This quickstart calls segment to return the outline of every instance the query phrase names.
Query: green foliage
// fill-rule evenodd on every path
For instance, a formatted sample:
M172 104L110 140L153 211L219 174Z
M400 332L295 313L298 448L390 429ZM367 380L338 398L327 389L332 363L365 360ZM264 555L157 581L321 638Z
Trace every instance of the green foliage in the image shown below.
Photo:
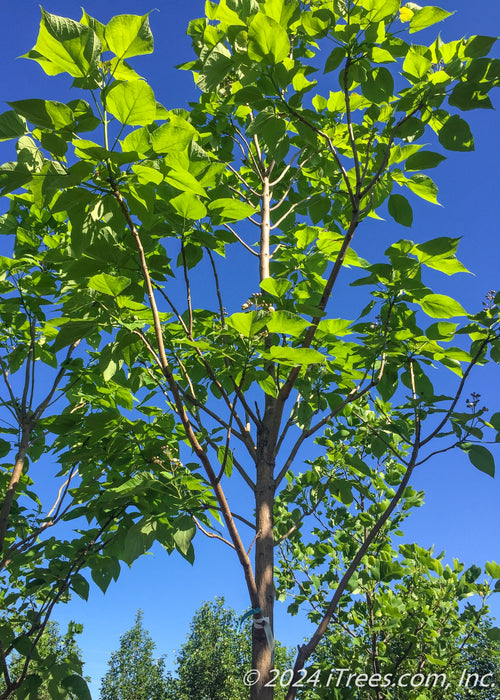
M30 667L30 672L20 689L11 697L22 698L31 698L36 694L37 700L53 700L66 698L74 700L86 698L90 699L87 683L88 679L83 678L83 663L80 650L75 640L75 635L83 632L83 626L72 622L68 626L68 630L64 636L60 634L59 626L56 622L50 621L41 635L36 647L36 654ZM15 653L9 665L9 673L11 682L23 676L24 671L25 657L20 653ZM0 682L0 693L5 693L6 685L2 678ZM2 615L0 624L4 625L6 620Z
M483 569L475 566L467 568L455 558L452 566L445 563L445 552L438 554L414 544L397 544L396 539L403 536L402 524L414 508L422 506L424 494L406 486L399 506L375 538L338 602L334 622L316 650L298 697L303 698L356 698L358 686L363 688L363 698L376 700L391 686L391 696L399 700L441 697L446 700L471 697L463 681L470 674L472 686L475 672L484 680L484 688L476 687L472 696L494 699L500 677L500 646L489 618L488 600L499 591L500 566L489 561ZM280 556L278 598L289 601L288 611L295 615L299 609L307 610L310 621L319 622L325 607L344 576L359 537L379 520L381 507L401 483L402 473L392 458L372 472L360 472L358 463L336 447L335 436L331 432L325 442L326 456L313 461L315 479L306 472L281 493L279 501L279 532L297 528L280 546ZM361 460L366 460L368 453L377 450L377 444L359 420L352 420L349 441ZM300 520L301 512L315 511L315 526L307 529ZM347 669L359 678L360 686L341 677L340 669ZM390 437L393 447L403 440L394 431ZM362 679L375 678L371 686ZM329 491L336 501L324 498ZM409 681L414 676L415 688Z
M38 99L16 100L0 118L0 139L16 139L15 159L0 166L0 193L8 197L9 209L0 221L0 232L13 247L0 261L2 408L6 414L0 447L12 460L0 466L1 597L13 620L20 607L27 623L20 634L10 621L0 631L5 660L16 648L30 664L31 652L23 641L71 592L88 597L88 575L103 589L156 542L192 562L197 529L232 545L242 565L251 605L271 619L274 595L272 577L275 537L295 540L310 509L301 499L301 490L315 484L327 508L335 504L346 525L345 565L355 567L339 585L339 596L356 583L357 567L404 496L414 469L441 452L461 448L475 467L493 477L495 457L480 443L498 441L500 422L480 407L477 395L464 402L464 385L475 365L500 361L499 295L489 294L482 310L470 313L455 299L429 287L428 269L450 275L468 272L456 256L458 240L440 236L424 242L401 239L364 261L352 247L359 226L375 226L387 209L395 221L409 228L418 200L438 204L438 187L425 172L444 160L443 153L421 150L432 134L445 151L471 151L474 137L461 112L491 106L489 94L498 83L498 62L487 57L494 40L480 35L446 43L438 36L428 46L411 44L412 34L446 19L448 11L398 1L312 2L305 8L294 0L223 0L206 5L207 16L189 23L195 60L180 67L193 72L201 97L189 110L166 110L127 60L154 50L148 15L118 15L105 25L84 11L80 22L43 11L37 43L27 55L49 75L66 73L83 96L67 102ZM302 475L295 466L300 448L316 439L317 449L332 450L347 470L324 485L314 459ZM49 505L37 496L38 460L57 462L60 492ZM228 479L239 478L251 494L247 511L236 520L224 494ZM347 283L365 287L366 299L344 319L334 307L339 291L348 294ZM271 659L264 630L253 629L253 647L265 680ZM375 501L362 529L349 508L365 490ZM227 298L224 270L245 269L241 285ZM369 568L376 581L399 574L396 560ZM323 572L308 588L308 597L335 578ZM442 389L439 369L454 372L455 390ZM70 536L56 535L58 523L72 523ZM302 647L297 662L303 664L312 648ZM208 279L201 294L192 277ZM327 551L334 562L342 541ZM289 515L281 512L290 492Z
M156 645L142 624L142 610L136 613L134 625L120 637L120 646L117 652L113 652L108 663L108 670L101 682L100 693L100 700L167 700L167 680L164 669L164 658L153 659L153 653Z
M231 700L245 697L248 691L243 682L244 675L251 667L251 636L248 630L248 623L239 623L238 617L234 610L224 607L224 598L218 598L213 602L203 604L196 612L190 625L190 631L176 658L176 667L175 676L168 679L167 700L189 700L196 698L207 700ZM283 669L289 667L292 661L290 653L277 642L275 653L275 667ZM278 699L284 697L284 689L274 695Z

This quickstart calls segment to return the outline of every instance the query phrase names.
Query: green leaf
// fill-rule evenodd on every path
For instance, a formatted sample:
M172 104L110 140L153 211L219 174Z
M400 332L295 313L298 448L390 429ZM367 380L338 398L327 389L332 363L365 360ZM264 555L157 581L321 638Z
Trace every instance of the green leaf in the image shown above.
M205 59L203 65L203 69L200 73L197 83L198 87L204 92L210 92L216 89L221 82L225 77L230 69L232 58L230 51L221 41L213 48Z
M445 295L435 294L428 294L422 300L413 300L421 306L422 310L429 316L433 318L450 318L458 316L466 316L467 312L463 308L457 301L452 298Z
M415 33L443 20L455 13L447 11L435 6L427 6L415 11L411 20L409 29L410 33Z
M310 323L298 315L288 311L273 311L270 315L266 325L269 331L273 333L286 334L298 337L302 334L305 329L309 327Z
M0 194L4 195L12 192L25 185L32 180L32 175L28 169L17 162L11 162L0 165Z
M496 627L492 627L486 630L486 636L493 641L500 642L500 628Z
M13 138L17 138L25 134L27 130L25 119L14 111L8 111L0 114L0 141L8 140Z
M63 158L68 150L68 145L65 139L58 135L52 132L47 132L43 131L40 136L40 140L42 147L57 158Z
M172 185L177 189L184 191L190 191L205 197L207 196L205 189L200 185L198 181L188 170L176 169L174 170L170 170L163 180Z
M491 425L500 433L500 412L496 412L491 416L490 421Z
M372 47L370 53L372 62L377 63L384 63L395 62L396 59L394 57L388 50L376 46Z
M152 89L145 81L139 80L134 81L114 83L106 95L106 109L124 125L134 125L143 126L151 124L155 120L156 114L156 100Z
M82 15L80 23L87 26L95 32L98 37L101 44L101 50L105 51L109 50L105 37L105 25L100 22L86 13L86 11L82 9Z
M332 71L339 67L346 55L346 50L341 47L337 47L332 50L325 63L324 74Z
M90 692L87 684L85 680L81 677L77 675L68 676L61 681L61 686L72 692L79 700L92 700Z
M164 177L160 171L154 168L147 165L133 164L132 169L137 176L137 181L139 185L150 185L148 184L158 185L164 181ZM182 187L178 187L178 189L186 190L188 188Z
M263 356L281 364L293 366L316 364L325 362L327 358L319 352L313 349L307 348L298 348L288 347L272 346L269 351L261 353Z
M367 72L365 78L361 80L361 91L364 96L371 101L377 104L389 101L393 94L394 90L394 81L392 76L388 69L383 67L373 68Z
M250 312L242 312L233 314L226 319L228 324L242 335L248 338L250 338L263 329L268 318L268 314L261 311L254 311Z
M402 138L410 143L414 141L420 137L425 131L425 127L421 120L415 117L411 117L398 127L397 132L398 137Z
M474 140L468 123L462 119L457 115L451 115L438 132L438 139L442 146L451 151L474 151Z
M416 174L406 181L405 185L415 194L423 199L432 203L439 204L437 198L438 188L430 177L422 174Z
M431 60L420 53L417 48L412 46L408 52L403 63L403 71L418 80L419 80L426 76L431 66Z
M411 252L417 256L420 262L424 262L428 259L436 257L440 257L453 255L456 251L460 242L461 238L453 238L444 236L446 237L439 237L414 246Z
M405 163L405 169L408 171L418 171L433 168L446 159L446 157L436 152L428 151L420 151L409 156Z
M230 448L228 447L220 445L217 451L217 457L221 467L224 466L224 474L227 476L231 476L233 469L234 462L233 461L233 456Z
M270 277L266 278L260 282L260 286L262 290L276 297L282 297L292 288L292 284L289 280L283 279L277 279Z
M257 381L259 385L267 395L271 396L275 398L278 396L278 388L276 384L276 380L271 376L265 372L262 372L257 375L258 377Z
M131 284L131 280L129 278L122 276L113 276L106 273L101 273L91 277L88 283L88 287L105 294L115 297L119 295L125 289Z
M143 16L126 14L114 16L105 27L105 38L109 49L120 59L124 59L139 55L149 54L153 52L153 37L150 29L149 13Z
M400 4L400 0L363 0L361 4L368 12L368 20L371 22L378 22L390 16L394 15L398 12Z
M455 337L455 332L459 324L448 322L438 322L430 325L427 329L425 333L426 337L432 340L451 340Z
M96 321L70 321L62 326L53 344L51 349L55 352L65 347L70 345L74 342L83 338L90 334L96 330Z
M419 261L427 266L449 275L455 274L459 272L468 272L464 265L456 258L454 254L457 248L460 238L439 237L413 247L411 252L416 255Z
M193 539L196 533L196 526L191 517L186 515L178 518L173 522L173 526L176 528L173 537L176 546L182 555L186 555Z
M11 449L10 443L5 440L1 439L0 440L0 458L2 458L8 455Z
M71 588L82 598L87 601L89 593L89 583L81 574L77 573L72 576L71 581Z
M76 78L84 78L97 69L101 46L100 42L95 32L85 25L70 19L51 14L42 9L42 17L36 45L25 57L37 61L48 75L54 75L65 72Z
M449 97L449 104L458 108L464 111L481 108L484 109L493 109L492 103L488 95L479 89L478 86L472 83L463 82L456 85L455 86L452 93Z
M497 39L493 37L478 35L469 38L464 49L464 55L471 58L479 58L487 55Z
M74 124L74 116L72 110L66 105L59 102L40 99L29 99L7 103L14 109L17 114L26 118L30 123L43 128L49 128L58 130L70 127Z
M320 38L326 35L331 21L331 15L327 12L323 14L321 10L317 12L307 11L303 13L301 19L303 28L308 36Z
M153 150L157 153L161 153L180 152L185 150L190 144L195 134L195 128L184 119L175 115L171 115L169 123L162 125L152 133L152 142Z
M205 217L207 213L207 210L204 204L191 192L185 192L169 201L170 203L178 214L185 219L197 220Z
M145 126L132 131L121 141L122 152L135 152L140 156L144 156L152 149L152 139L149 131Z
M410 204L404 196L398 194L394 194L389 197L388 206L389 214L394 218L396 222L408 227L412 227L413 217L413 212Z
M208 209L217 216L217 222L223 221L228 222L233 222L241 220L256 213L256 210L250 205L242 201L230 198L220 198L208 203Z
M128 63L115 57L109 63L109 73L116 79L114 80L123 81L138 80L142 77L134 70L131 67Z
M468 455L471 462L476 468L492 477L495 477L495 464L493 456L489 450L483 446L473 444L475 445L469 445L464 448Z
M89 103L81 99L69 101L67 105L72 110L74 119L77 125L71 128L76 132L94 131L101 122L99 118L94 115L90 106Z
M500 564L497 563L493 561L491 562L487 562L485 566L485 570L488 575L495 579L500 579Z
M260 12L253 17L250 23L248 33L248 54L251 59L259 62L265 60L275 63L279 63L289 55L290 51L290 44L286 30L277 22L273 19Z
M353 321L344 319L324 319L319 322L317 332L319 336L325 335L328 336L344 336L352 333L350 327Z

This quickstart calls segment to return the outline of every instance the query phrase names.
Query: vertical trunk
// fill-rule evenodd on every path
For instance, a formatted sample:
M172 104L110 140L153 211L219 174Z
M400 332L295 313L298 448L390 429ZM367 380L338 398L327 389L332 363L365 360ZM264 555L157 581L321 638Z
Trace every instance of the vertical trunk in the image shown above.
M255 501L256 508L255 578L261 612L258 617L267 618L272 632L274 628L273 619L274 613L274 581L273 577L274 561L273 511L275 494L274 472L275 464L275 433L273 429L276 413L276 400L266 394L264 416L257 435L257 455ZM273 700L273 687L265 687L271 678L270 671L273 667L274 661L265 630L254 626L252 634L252 668L258 671L259 680L251 689L251 700ZM260 281L270 276L270 206L271 194L269 184L269 173L263 176L261 200ZM272 364L266 369L272 374L275 370Z
M273 510L275 493L274 470L274 447L269 441L269 425L274 413L274 400L268 397L262 428L259 432L256 488L255 492L257 536L255 548L255 578L261 611L259 617L268 618L271 631L273 630L274 600L275 596L273 575L274 563ZM273 688L264 686L271 679L270 671L274 663L265 630L254 626L252 640L252 668L259 672L259 681L252 689L251 700L273 700Z
M8 527L8 522L10 513L14 499L17 486L21 477L25 462L26 454L28 447L31 430L31 426L26 426L23 430L21 440L7 491L3 497L3 502L0 514L0 554L4 547L4 543Z

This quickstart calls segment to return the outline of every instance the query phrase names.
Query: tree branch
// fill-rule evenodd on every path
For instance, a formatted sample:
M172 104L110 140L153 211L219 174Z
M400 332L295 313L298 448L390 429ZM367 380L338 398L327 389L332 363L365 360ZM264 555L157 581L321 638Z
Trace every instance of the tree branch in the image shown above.
M199 530L205 535L210 538L216 539L224 543L233 549L235 549L234 544L216 533L210 532L203 528L203 527L199 521L194 515L190 513L190 515Z
M419 444L416 440L408 466L408 467L398 488L388 507L371 529L339 583L326 612L316 630L307 644L299 647L297 658L294 667L294 671L285 700L294 700L297 690L293 685L299 676L300 671L324 635L348 583L358 567L363 557L395 509L402 497L414 469L418 455Z
M258 257L259 253L248 245L236 232L232 227L225 223L224 222L223 226L232 233L235 237L249 252Z

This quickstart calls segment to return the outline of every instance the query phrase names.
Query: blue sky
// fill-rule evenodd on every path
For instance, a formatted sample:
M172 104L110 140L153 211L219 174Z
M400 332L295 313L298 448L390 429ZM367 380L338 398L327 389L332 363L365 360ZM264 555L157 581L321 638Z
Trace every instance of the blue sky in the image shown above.
M93 696L97 698L99 679L104 672L110 652L117 648L119 635L132 624L137 607L144 609L144 623L156 641L159 653L168 654L167 665L173 663L173 652L184 640L192 614L202 601L221 595L237 610L247 609L250 604L235 555L222 544L202 540L200 534L195 540L197 559L193 568L178 555L168 556L160 547L134 564L133 569L124 568L119 582L110 586L105 596L93 586L88 604L76 598L56 610L55 618L63 624L71 618L84 624L85 630L79 641L86 664L86 673L93 678ZM375 250L383 251L390 242L407 236L419 241L438 236L463 236L458 256L475 275L431 279L442 293L455 295L468 310L480 309L485 294L491 289L500 290L498 226L500 215L497 172L499 137L496 113L478 110L467 115L475 137L476 149L473 153L454 153L432 174L440 189L441 208L421 201L414 202L414 226L411 232L392 223L371 221L365 223L356 250L372 260ZM500 525L500 482L475 470L464 455L453 452L451 457L425 463L412 482L426 491L426 505L406 520L406 540L447 551L448 556L479 565L490 559L500 561L499 537ZM190 73L174 70L174 65L193 58L185 29L189 20L204 14L202 0L156 1L159 11L152 14L151 23L156 43L155 54L137 58L132 64L148 79L158 99L168 108L183 107L197 95ZM32 47L36 39L40 13L37 1L21 0L4 4L1 15L4 28L0 50L2 69L1 99L6 101L36 97L66 101L71 99L67 76L47 77L36 63L16 58ZM499 25L500 10L496 0L477 0L472 4L464 0L441 0L440 7L458 12L440 27L445 41L469 34L492 34ZM101 2L90 0L83 5L88 13L105 22L116 13L144 14L155 4L144 0L108 0L105 11ZM481 394L483 404L500 411L498 366L474 373L469 389ZM278 612L276 633L282 642L295 647L307 632L307 626L298 619L287 619ZM43 7L54 14L80 18L80 1L46 0ZM11 159L11 146L2 144L1 154L4 160ZM500 603L493 606L500 617ZM500 448L496 457L500 464Z

